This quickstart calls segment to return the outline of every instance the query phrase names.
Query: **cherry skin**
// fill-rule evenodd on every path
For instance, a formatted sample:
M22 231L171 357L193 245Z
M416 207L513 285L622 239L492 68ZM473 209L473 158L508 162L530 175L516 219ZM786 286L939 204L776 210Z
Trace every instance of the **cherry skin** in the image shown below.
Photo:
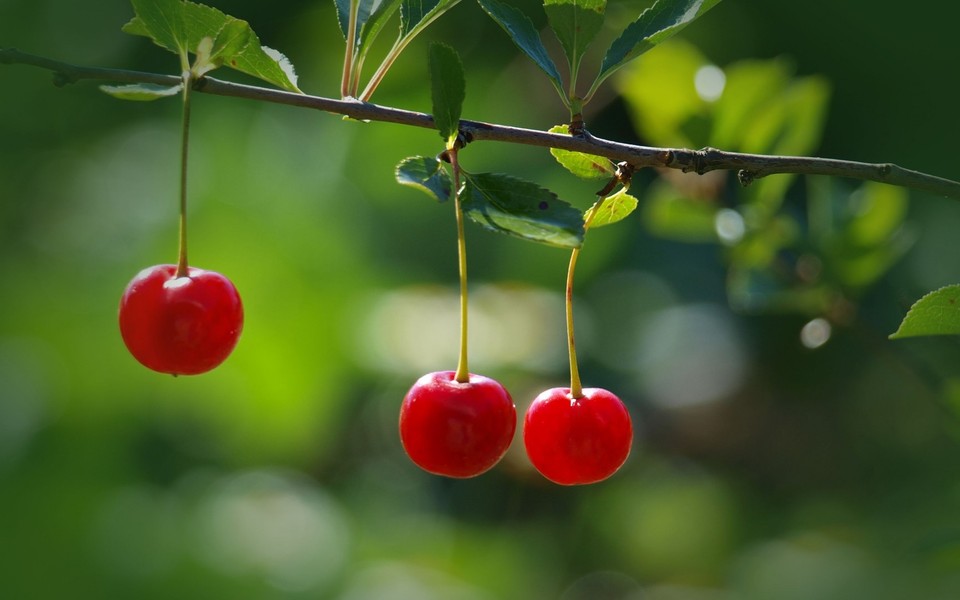
M516 410L510 395L504 387L495 380L481 375L469 374L469 381L464 383L456 382L454 371L441 371L427 374L417 380L406 395L401 406L399 422L400 438L405 451L413 462L430 473L455 478L468 478L481 474L495 465L505 453L513 438L517 423Z
M534 401L526 413L523 430L524 444L529 458L535 467L543 476L557 484L566 485L590 484L606 479L619 469L628 457L632 444L633 434L631 418L622 401L612 393L602 388L584 388L580 398L574 399L569 388L552 388L541 393Z
M207 372L222 363L233 350L241 333L243 324L243 309L240 296L231 281L219 273L190 267L187 276L176 278L176 265L155 265L143 270L129 283L122 296L119 308L119 322L122 338L130 353L143 365L155 371L177 375L192 375Z

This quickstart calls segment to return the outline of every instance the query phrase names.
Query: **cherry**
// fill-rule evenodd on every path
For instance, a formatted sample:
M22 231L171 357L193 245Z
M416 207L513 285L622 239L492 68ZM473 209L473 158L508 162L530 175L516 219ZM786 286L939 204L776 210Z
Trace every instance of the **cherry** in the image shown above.
M401 406L399 421L400 438L404 449L412 461L427 472L454 478L469 478L487 471L501 459L512 441L516 427L516 410L510 394L501 384L491 378L470 373L466 382L458 382L455 371L442 371L427 374L417 380L406 395Z
M588 484L602 481L617 471L627 459L631 448L633 435L631 418L622 401L612 393L602 388L584 388L579 398L574 398L569 388L552 388L541 393L534 401L526 413L523 430L523 438L528 457L539 472L549 480L562 485Z
M211 370L224 361L234 348L241 333L243 324L243 309L240 296L230 280L216 272L190 267L186 276L177 277L177 265L155 265L143 270L129 283L122 296L119 308L119 322L122 338L130 353L143 365L155 371L177 375L193 375Z

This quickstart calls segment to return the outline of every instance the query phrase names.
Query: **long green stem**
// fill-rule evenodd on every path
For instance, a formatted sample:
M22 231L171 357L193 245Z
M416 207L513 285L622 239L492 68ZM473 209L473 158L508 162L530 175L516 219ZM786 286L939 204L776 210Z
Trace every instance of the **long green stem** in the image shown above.
M189 136L191 109L191 101L190 94L193 82L193 77L190 70L185 70L183 76L183 101L182 122L180 191L179 220L179 242L178 263L175 277L183 277L188 275L187 240L187 200L188 188L187 183Z
M354 66L355 56L356 31L359 8L359 0L351 0L349 11L350 11L346 37L346 45L344 57L344 64L341 85L341 97L346 97L350 95L351 89L351 80L354 74L355 64Z
M573 399L578 399L583 396L582 387L578 366L575 345L573 305L573 291L574 275L577 262L582 246L572 249L567 273L565 295L565 308L568 346L570 373L570 394ZM590 226L601 205L607 198L601 197L587 213L584 222L584 236L588 231Z
M573 278L577 260L580 252L580 248L576 248L572 250L567 274L566 285L565 305L570 373L570 394L573 399L578 399L582 397L582 386L579 374L578 364L575 347L575 342L573 308Z
M466 249L463 212L461 206L459 190L460 186L460 169L457 156L457 147L452 147L447 151L454 174L453 192L457 226L458 252L458 265L460 288L460 344L458 364L455 376L456 381L460 383L469 383L468 354L468 298Z
M460 0L454 0L442 6L438 5L432 10L418 23L406 33L402 32L393 45L358 98L364 102L368 102L386 74L404 50L415 37L441 16L458 4Z

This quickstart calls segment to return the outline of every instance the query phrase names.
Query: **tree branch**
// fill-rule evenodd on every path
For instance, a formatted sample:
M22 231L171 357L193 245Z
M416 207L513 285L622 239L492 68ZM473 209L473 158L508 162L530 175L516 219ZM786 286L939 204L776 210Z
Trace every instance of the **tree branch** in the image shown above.
M615 162L626 161L635 168L650 167L668 168L701 174L716 170L735 170L742 185L747 185L756 179L775 174L797 174L822 175L880 182L925 191L937 195L960 199L960 182L904 168L888 163L877 164L812 157L773 156L730 152L709 148L699 150L660 148L620 143L595 137L586 133L580 137L468 120L461 120L460 132L467 141L495 141L577 151L605 157ZM352 100L339 100L229 82L205 76L196 82L193 89L199 92L315 109L366 121L386 122L424 128L435 128L432 115ZM10 49L0 49L0 63L30 65L53 71L55 84L60 86L86 79L128 83L149 83L174 86L181 81L177 76L126 70L78 66Z

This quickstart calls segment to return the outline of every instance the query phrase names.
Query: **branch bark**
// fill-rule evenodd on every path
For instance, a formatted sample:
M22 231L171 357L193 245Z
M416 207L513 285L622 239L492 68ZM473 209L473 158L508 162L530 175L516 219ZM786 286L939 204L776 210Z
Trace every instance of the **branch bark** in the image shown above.
M459 125L462 136L468 141L494 141L583 152L604 157L616 162L626 161L636 168L650 167L667 168L702 174L714 170L736 171L741 184L746 185L759 178L776 174L823 175L873 181L915 189L960 200L960 182L886 163L872 163L813 157L774 156L729 152L711 148L697 150L652 147L622 143L595 137L587 133L576 137L478 121L462 120ZM314 109L366 121L386 122L424 128L435 128L432 115L353 100L340 100L224 81L209 76L195 82L193 89L198 92ZM30 65L53 71L55 84L60 86L83 80L98 80L123 83L149 83L174 86L181 81L177 76L127 70L79 66L7 48L0 50L0 63Z

